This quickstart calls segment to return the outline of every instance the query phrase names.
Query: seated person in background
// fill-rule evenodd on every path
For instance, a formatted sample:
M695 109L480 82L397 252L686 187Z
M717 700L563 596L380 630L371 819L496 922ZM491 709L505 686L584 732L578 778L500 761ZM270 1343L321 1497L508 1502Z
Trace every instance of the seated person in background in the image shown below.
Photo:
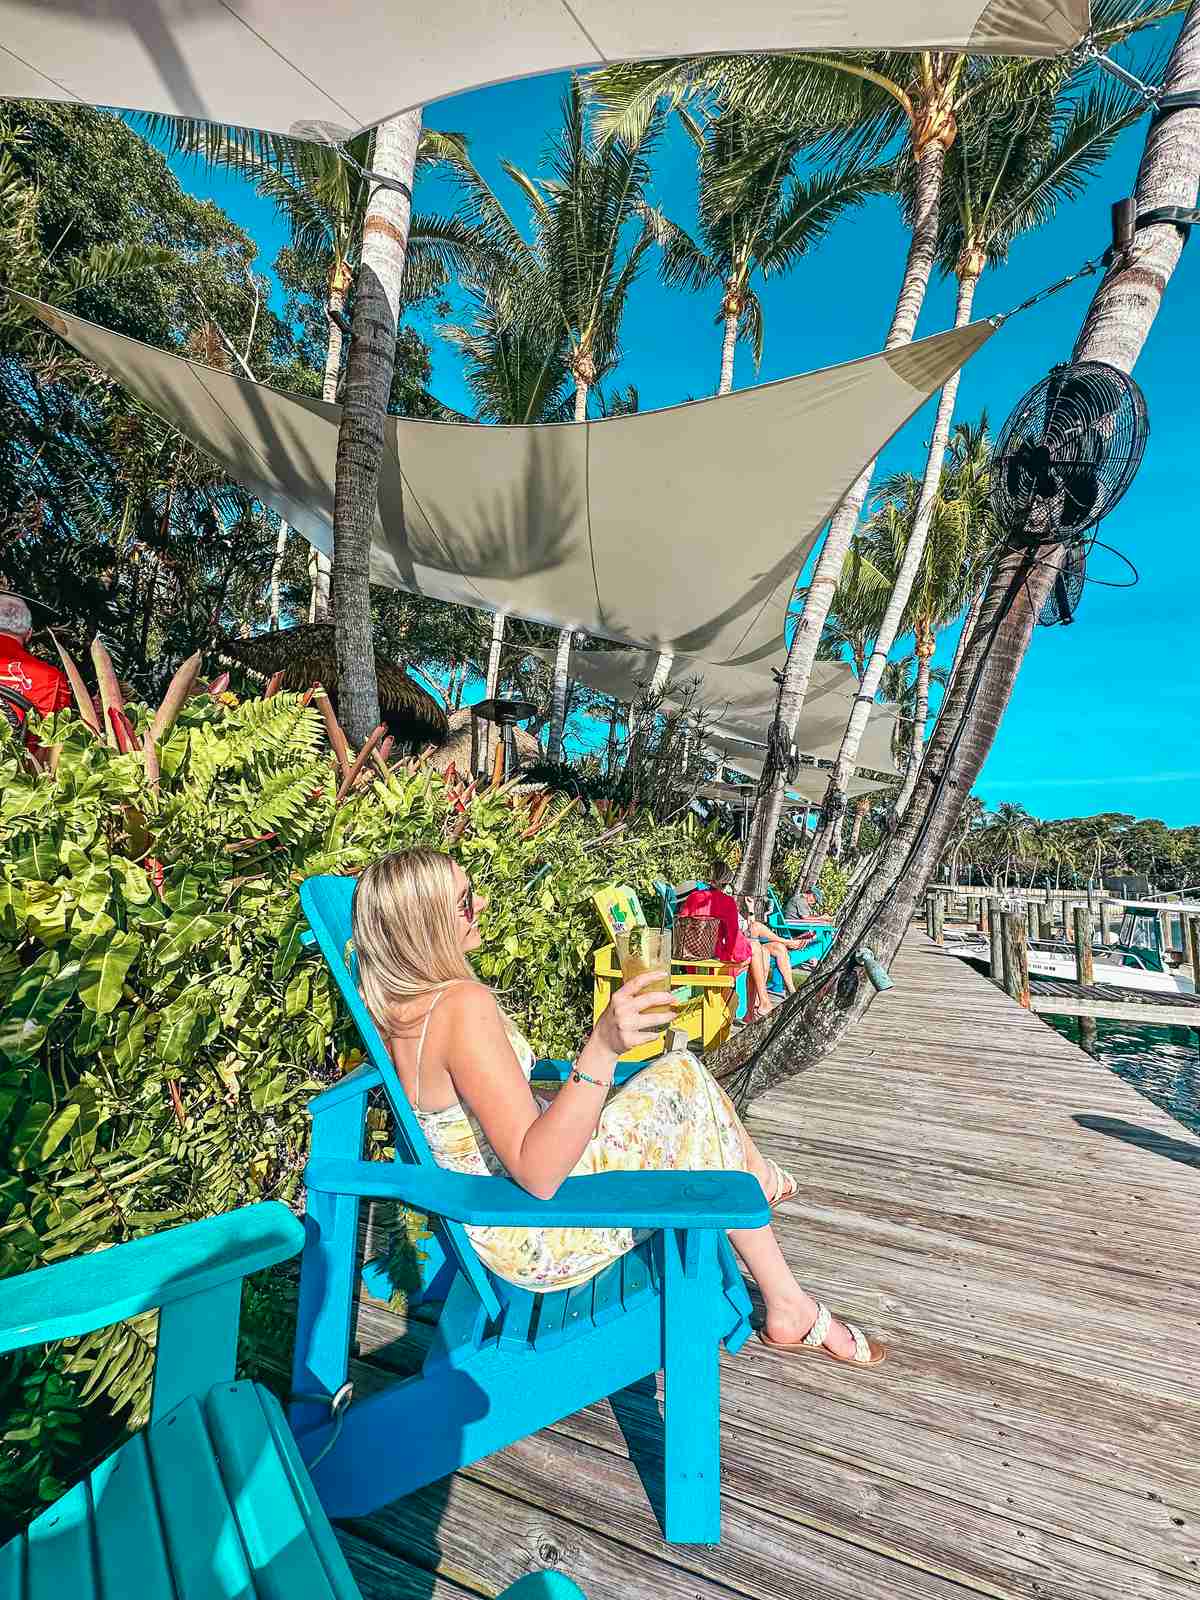
M739 902L743 932L764 951L768 980L770 959L774 957L786 991L790 994L795 992L789 952L802 950L812 943L812 939L797 939L785 937L779 930L773 929L757 918L755 903L751 896L742 896Z
M738 969L747 969L747 1000L746 1021L751 1023L774 1008L767 991L768 962L761 945L750 939L743 925L737 902L728 890L733 874L727 866L721 865L714 869L707 887L694 889L679 907L678 916L715 917L721 922L721 931L716 944L715 959L728 963Z
M16 733L24 726L27 705L44 717L70 706L71 698L67 677L61 670L31 653L28 648L32 632L32 616L24 600L10 592L0 592L0 685L11 691L15 698L5 697L0 709L0 716L5 716ZM38 753L43 748L32 734L25 734L26 746Z
M505 1174L535 1196L550 1199L567 1177L622 1171L745 1171L755 1175L772 1205L788 1201L798 1192L797 1180L757 1150L718 1082L691 1052L670 1052L649 1063L614 1093L614 1074L619 1056L657 1037L671 1017L671 998L660 986L665 974L647 974L623 985L603 1012L553 1103L540 1103L529 1085L535 1054L466 960L481 943L477 917L487 907L460 866L436 851L420 848L388 854L364 869L353 896L353 935L363 998L378 1025L436 1163L450 1170L476 1175ZM760 1338L778 1350L815 1352L859 1366L878 1364L886 1351L851 1325L835 1319L795 1280L770 1226L730 1230L729 1240L764 1296L765 1322ZM560 1291L587 1281L633 1248L641 1237L629 1228L468 1226L467 1233L480 1259L500 1278L535 1292Z

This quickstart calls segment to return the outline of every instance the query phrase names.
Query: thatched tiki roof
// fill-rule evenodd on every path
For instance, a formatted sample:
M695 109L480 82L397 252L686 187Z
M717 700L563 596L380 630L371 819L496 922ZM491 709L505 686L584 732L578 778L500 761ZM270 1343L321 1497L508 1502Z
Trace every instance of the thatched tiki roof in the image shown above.
M335 712L337 675L334 625L314 622L245 639L224 639L216 646L221 656L264 682L280 671L284 674L281 688L300 693L319 682L328 689ZM376 655L376 666L381 718L394 739L418 745L443 742L449 729L446 711L410 675L403 666Z

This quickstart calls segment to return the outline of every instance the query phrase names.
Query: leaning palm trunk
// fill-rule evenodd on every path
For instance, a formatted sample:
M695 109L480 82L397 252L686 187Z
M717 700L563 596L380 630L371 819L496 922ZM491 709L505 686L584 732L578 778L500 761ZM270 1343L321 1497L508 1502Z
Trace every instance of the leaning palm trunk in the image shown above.
M376 173L394 180L396 186L376 186L366 211L337 450L334 513L333 603L338 670L338 716L348 736L361 745L380 721L371 627L370 551L397 342L400 299L411 213L411 194L423 113L418 108L383 123L377 131L373 163Z
M982 583L975 591L968 606L955 650L946 686L947 690L957 671L968 640L976 625L984 593L984 586Z
M559 634L554 670L551 721L548 739L547 755L550 762L557 762L563 759L564 738L570 658L573 636L571 629L562 629Z
M349 270L343 261L337 261L331 274L327 305L327 346L321 398L328 403L336 402L341 366L343 335L341 323L350 281ZM330 619L330 593L332 566L330 559L314 548L310 556L309 567L311 589L308 621L327 623Z
M773 742L786 751L793 746L821 635L876 465L872 458L847 493L832 517L794 632L777 703ZM946 147L941 138L933 138L920 150L913 224L903 278L884 349L889 350L911 342L934 262ZM764 896L787 787L787 771L774 761L766 761L755 803L751 833L736 880L738 892Z
M809 887L816 882L834 840L839 837L846 793L890 650L898 635L924 553L931 524L952 421L960 374L955 372L941 392L918 505L890 599L876 637L829 780L823 806L822 821L805 869L805 882ZM954 327L961 328L968 322L982 263L973 258L960 276Z
M866 941L885 964L893 959L935 869L956 834L962 809L993 742L1031 637L1037 613L1051 588L1063 553L1060 546L1007 553L996 565L984 595L977 624L965 646L944 713L939 717L906 816L846 912L832 950L808 984L771 1018L710 1055L708 1062L722 1078L736 1073L739 1090L753 1097L823 1058L867 1007L873 993L852 957ZM1182 231L1169 222L1139 228L1131 249L1111 265L1094 298L1074 350L1075 360L1101 360L1130 372L1146 340L1184 244ZM1194 208L1200 183L1200 106L1179 110L1151 122L1136 184L1137 213L1161 207ZM1167 67L1165 89L1171 94L1200 93L1200 0L1192 0Z

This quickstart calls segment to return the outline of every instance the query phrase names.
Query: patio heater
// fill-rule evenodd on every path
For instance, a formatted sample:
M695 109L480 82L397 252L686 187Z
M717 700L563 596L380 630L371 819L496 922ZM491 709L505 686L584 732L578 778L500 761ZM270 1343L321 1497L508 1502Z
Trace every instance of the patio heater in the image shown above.
M487 723L496 724L498 731L490 779L494 787L516 773L519 764L513 731L517 725L527 721L536 714L537 706L527 701L495 697L478 703L471 708L471 767L473 775L480 778L486 777Z

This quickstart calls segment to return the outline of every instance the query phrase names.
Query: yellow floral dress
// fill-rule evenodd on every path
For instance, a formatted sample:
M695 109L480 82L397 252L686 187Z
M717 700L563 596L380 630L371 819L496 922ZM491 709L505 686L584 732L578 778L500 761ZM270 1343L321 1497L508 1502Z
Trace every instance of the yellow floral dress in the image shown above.
M571 1176L638 1170L746 1170L746 1161L740 1125L729 1099L704 1066L689 1052L678 1052L654 1060L611 1096L600 1115L596 1132L573 1169ZM633 1248L646 1234L632 1229L469 1226L465 1229L484 1265L504 1280L534 1291L564 1290L586 1281ZM471 1175L504 1175L506 1171L471 1112L460 1103L431 1113L419 1110L419 1075L424 1029L417 1053L417 1118L439 1166ZM522 1072L529 1080L536 1057L527 1042L506 1017L505 1028Z

